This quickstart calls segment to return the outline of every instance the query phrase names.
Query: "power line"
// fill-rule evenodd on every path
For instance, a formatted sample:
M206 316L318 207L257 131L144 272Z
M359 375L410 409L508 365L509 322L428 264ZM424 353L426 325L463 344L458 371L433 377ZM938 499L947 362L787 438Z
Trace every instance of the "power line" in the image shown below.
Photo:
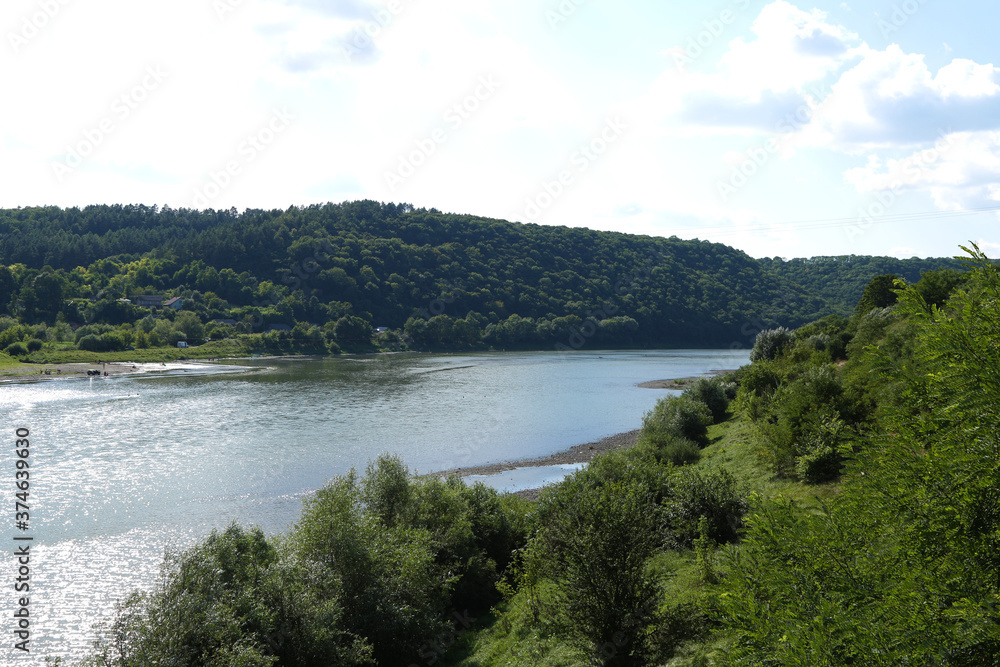
M866 227L875 224L906 222L920 222L964 216L979 215L986 213L1000 211L1000 206L994 206L948 212L942 211L932 211L902 214L864 215L849 217L779 222L735 228L711 228L703 231L712 231L713 235L730 236L759 231L770 231L782 227L790 227L795 231L805 231L843 227L851 225L862 225ZM688 233L695 230L688 229Z

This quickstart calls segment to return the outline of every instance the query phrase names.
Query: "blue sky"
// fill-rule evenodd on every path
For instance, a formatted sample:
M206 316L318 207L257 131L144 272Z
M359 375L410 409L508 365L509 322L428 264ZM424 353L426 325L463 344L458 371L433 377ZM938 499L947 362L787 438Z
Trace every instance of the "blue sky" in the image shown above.
M997 6L983 2L806 2L749 0L703 3L591 0L173 0L166 4L128 0L7 0L0 12L0 79L7 102L0 107L0 207L140 203L195 208L275 208L367 198L512 220L724 242L755 256L799 257L840 254L949 257L970 241L1000 257L1000 69L994 66Z

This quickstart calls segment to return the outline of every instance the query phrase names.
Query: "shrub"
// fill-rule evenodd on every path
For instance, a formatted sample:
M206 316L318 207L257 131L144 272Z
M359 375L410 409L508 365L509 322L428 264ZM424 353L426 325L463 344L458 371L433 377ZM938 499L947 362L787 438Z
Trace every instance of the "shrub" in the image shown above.
M682 437L703 446L708 444L707 429L712 423L712 414L706 405L687 396L667 397L659 400L652 410L643 417L642 435L653 443L658 445L676 437Z
M4 351L11 356L26 356L29 352L28 348L23 342L15 342L7 346Z
M561 485L552 495L562 509L551 514L531 547L529 558L555 581L557 608L565 617L565 626L579 641L599 665L645 665L651 651L649 627L656 622L658 588L646 573L647 560L661 544L658 530L660 521L648 489L636 480L619 480L600 486L577 484Z
M29 352L33 352L41 350L43 346L43 341L37 339L31 339L27 344L27 349Z
M796 474L802 481L812 484L824 483L833 479L839 475L843 460L839 452L828 444L820 443L798 458L795 465Z
M836 416L823 414L829 410L820 410L816 420L800 438L796 450L798 457L795 464L796 473L802 481L812 484L823 483L835 479L840 473L843 462L842 447L847 443L846 424Z
M701 457L701 448L693 442L681 437L673 437L655 442L643 438L634 449L635 455L640 456L647 455L660 464L670 464L676 466L681 466L696 463Z
M724 421L727 415L730 401L726 394L726 390L719 378L699 378L681 394L704 404L709 408L714 424Z
M162 583L149 594L134 594L118 607L114 621L95 645L98 653L90 664L108 667L129 667L133 665L239 665L243 667L269 667L276 664L322 667L329 664L359 665L371 663L371 648L342 628L343 607L340 581L322 566L280 555L259 529L245 530L233 524L222 533L216 532L188 551L166 557Z
M665 505L666 522L671 532L671 540L675 547L691 548L696 538L704 533L698 529L702 517L707 518L707 536L717 544L732 542L739 537L743 523L743 518L749 507L746 492L733 476L726 469L703 473L694 468L680 468L674 476L672 495Z
M117 349L117 340L107 337L107 334L103 335L88 334L79 339L77 346L80 350L99 352L105 352Z
M794 342L794 333L790 330L784 327L780 327L775 329L761 331L757 335L749 357L751 362L762 360L767 361L773 360Z
M440 635L448 628L443 619L448 590L455 579L435 563L433 537L425 530L408 529L401 526L389 527L364 510L361 490L355 474L351 472L338 478L305 500L301 516L291 535L291 541L300 558L321 563L343 583L344 625L348 631L368 640L373 645L373 655L379 664L408 664L415 660L420 647L429 639Z
M745 368L740 378L740 386L737 393L736 404L752 421L758 421L766 411L774 394L781 385L783 378L771 363L763 362L756 362Z

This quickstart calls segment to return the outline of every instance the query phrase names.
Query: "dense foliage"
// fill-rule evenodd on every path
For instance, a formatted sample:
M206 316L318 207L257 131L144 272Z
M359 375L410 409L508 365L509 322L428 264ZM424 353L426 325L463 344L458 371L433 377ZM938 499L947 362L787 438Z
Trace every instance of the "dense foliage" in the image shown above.
M815 353L795 361L794 352L744 376L771 374L778 383L758 395L768 404L759 409L757 420L770 425L760 433L779 473L799 475L808 481L844 474L843 490L818 512L805 512L790 503L767 504L751 517L746 542L731 557L731 570L719 599L720 619L731 643L721 662L730 665L915 665L984 666L1000 664L1000 430L1000 272L975 249L970 252L977 269L939 307L926 298L947 275L932 277L932 285L897 289L898 303L891 308L859 308L847 362L837 371Z
M879 257L847 255L791 259L787 260L776 257L757 260L767 269L778 275L787 279L810 294L820 297L829 305L831 312L845 317L851 315L861 300L865 289L873 278L880 275L893 275L911 284L921 281L924 272L946 269L964 274L966 268L960 260L944 258L922 259L916 257L902 260L890 257ZM946 287L945 297L951 292Z
M480 485L469 487L457 479L414 479L397 458L385 455L370 465L363 480L353 472L335 479L307 500L299 523L283 539L269 540L259 531L232 526L187 551L167 557L161 583L150 593L133 595L121 605L113 622L105 629L88 664L104 667L167 665L221 667L367 665L404 665L440 657L456 636L500 598L495 584L516 550L524 546L529 529L523 504Z
M201 343L206 339L240 339L247 351L306 352L371 349L373 328L386 328L373 341L381 349L559 348L659 346L749 346L759 330L779 325L793 327L835 310L852 289L875 275L861 257L850 263L850 280L841 280L841 263L817 265L811 273L793 270L799 264L757 260L721 244L499 221L390 204L362 201L275 210L205 211L137 206L91 206L83 209L33 208L0 211L0 313L21 326L0 342L0 348L36 340L51 344L61 342L95 352ZM143 308L139 296L182 297L181 310ZM908 264L885 259L877 264L906 277ZM945 260L926 260L919 268L940 267ZM31 353L15 345L9 352L22 357Z

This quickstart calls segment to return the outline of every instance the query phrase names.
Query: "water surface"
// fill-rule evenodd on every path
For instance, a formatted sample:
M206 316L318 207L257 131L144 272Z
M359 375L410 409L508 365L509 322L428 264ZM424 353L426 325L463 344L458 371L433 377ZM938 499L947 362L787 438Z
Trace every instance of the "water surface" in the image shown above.
M63 378L0 386L0 431L11 445L15 427L30 428L32 441L33 603L33 656L79 655L90 645L90 625L111 612L116 598L153 583L165 548L181 548L233 521L261 526L270 535L285 530L296 520L303 497L352 467L361 468L382 452L398 453L411 469L423 473L508 460L534 458L639 427L642 415L669 391L637 388L639 382L690 376L747 363L747 351L658 351L559 354L550 352L452 355L394 355L304 360L252 360L232 362L241 367L148 376L77 379ZM5 446L0 472L13 479L13 449ZM13 609L13 589L5 586L3 609ZM3 577L13 577L13 559L5 558ZM0 662L8 664L9 644L0 648Z

